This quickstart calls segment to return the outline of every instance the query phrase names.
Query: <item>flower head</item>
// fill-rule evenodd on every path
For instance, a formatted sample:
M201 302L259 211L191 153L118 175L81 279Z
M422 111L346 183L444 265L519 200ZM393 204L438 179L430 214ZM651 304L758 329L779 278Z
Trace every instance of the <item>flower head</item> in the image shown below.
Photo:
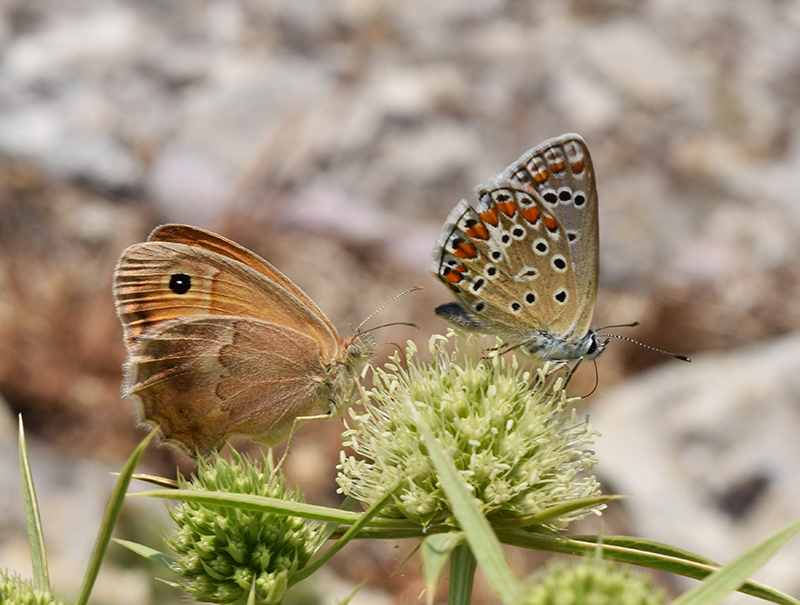
M631 568L606 561L589 559L574 563L561 559L551 559L545 568L523 581L518 602L522 605L579 605L589 603L596 605L665 605L668 601L665 591L653 585L650 576L632 572Z
M0 605L60 605L62 601L54 598L52 594L48 591L44 591L36 590L16 574L13 574L7 570L0 570Z
M521 369L515 356L509 361L497 355L483 360L477 338L457 339L453 353L445 350L453 332L446 337L437 335L429 341L433 362L420 362L413 342L407 345L405 366L396 355L384 369L376 369L373 390L362 414L351 409L352 429L345 433L346 442L361 458L341 454L338 481L341 491L369 505L406 477L392 504L382 511L383 516L408 518L427 526L440 523L456 526L456 522L439 482L438 475L421 442L417 422L425 422L454 463L489 521L530 516L567 501L599 495L599 484L590 473L595 461L587 447L596 435L586 422L578 422L574 405L577 399L566 396L562 379L547 375L547 365L534 373ZM547 528L562 529L572 520L587 515L587 509L548 519Z
M249 593L255 584L256 602L268 604L280 602L291 574L306 565L317 546L318 526L297 517L184 501L170 509L170 514L177 526L177 532L167 542L179 557L174 569L183 579L183 586L197 600L216 603L230 603ZM200 459L197 474L190 482L180 481L180 488L264 496L299 501L299 496L286 488L284 476L271 477L268 463L260 464L234 452L230 462L216 454L209 463Z

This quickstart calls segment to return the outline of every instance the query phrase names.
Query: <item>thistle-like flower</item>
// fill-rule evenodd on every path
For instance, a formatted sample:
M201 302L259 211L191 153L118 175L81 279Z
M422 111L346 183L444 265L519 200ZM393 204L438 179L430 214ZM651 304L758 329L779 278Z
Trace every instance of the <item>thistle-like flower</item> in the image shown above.
M254 591L257 603L270 604L280 602L292 573L306 565L318 545L318 526L297 517L186 501L170 508L170 514L177 526L177 532L167 543L179 555L174 569L182 578L182 585L197 600L216 603L231 603ZM270 477L271 465L258 463L233 451L231 462L217 455L208 462L200 460L196 476L189 481L180 480L179 488L263 496L298 501L300 496L286 487L283 475Z
M649 575L633 572L629 567L612 563L608 561L588 559L577 562L569 562L563 559L551 559L545 568L523 581L517 602L521 605L579 605L589 603L596 605L664 605L669 602L666 593L662 588L654 586Z
M496 355L484 360L476 337L456 338L454 352L448 353L446 346L454 334L451 330L446 337L439 335L432 337L429 345L433 362L420 362L414 343L407 344L405 365L397 355L382 369L375 369L374 385L362 413L351 410L352 428L345 433L345 442L359 457L341 455L338 479L340 491L370 505L405 478L392 503L381 512L382 516L411 519L425 527L437 524L457 526L452 510L440 486L437 472L428 456L417 427L419 422L426 422L472 492L477 504L490 522L528 517L570 501L599 495L599 484L591 473L595 462L589 449L596 434L585 421L578 422L575 404L579 399L567 397L562 377L548 376L548 365L533 373L521 368L515 356L508 360ZM549 518L543 525L552 530L561 530L571 521L602 509L602 504Z
M0 570L0 605L61 605L62 601L56 598L48 591L42 591L34 589L29 583L25 581L16 574L5 570Z

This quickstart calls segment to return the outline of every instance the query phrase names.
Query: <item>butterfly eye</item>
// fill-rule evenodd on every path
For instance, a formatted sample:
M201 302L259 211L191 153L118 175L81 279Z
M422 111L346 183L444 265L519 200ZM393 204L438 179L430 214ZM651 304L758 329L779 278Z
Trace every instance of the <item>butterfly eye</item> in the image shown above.
M190 290L191 286L191 276L184 274L173 274L170 278L169 286L170 290L177 294L184 294Z
M357 358L362 355L362 350L360 345L356 343L351 343L348 350L351 357Z

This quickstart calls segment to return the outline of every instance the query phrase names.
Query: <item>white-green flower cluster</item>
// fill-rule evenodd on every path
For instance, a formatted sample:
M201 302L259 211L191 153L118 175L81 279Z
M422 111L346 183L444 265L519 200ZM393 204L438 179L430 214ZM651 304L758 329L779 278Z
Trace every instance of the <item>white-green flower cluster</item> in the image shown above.
M290 575L307 564L318 545L319 526L296 517L186 501L170 508L170 514L177 526L177 532L167 543L179 555L174 569L182 578L182 585L196 600L215 603L231 603L249 594L255 584L256 603L266 604L279 603L287 588ZM179 488L261 496L300 501L299 495L287 489L283 475L271 477L269 463L260 464L234 452L230 462L216 454L209 463L200 459L196 476L190 482L180 481Z
M0 605L61 605L62 601L54 598L52 594L48 591L40 591L35 589L28 583L22 579L16 574L6 570L0 571Z
M456 526L456 522L420 436L417 423L427 423L471 490L478 505L490 521L514 519L536 515L555 505L599 495L599 486L591 471L594 465L593 452L587 449L596 435L586 422L578 422L575 408L576 398L569 398L563 388L563 377L548 376L546 366L535 373L522 369L514 356L510 361L496 355L484 360L476 337L456 338L454 351L449 353L446 346L455 334L451 331L447 337L436 335L429 341L433 362L420 362L415 346L409 341L404 365L397 354L388 365L375 371L374 385L363 413L350 410L353 427L345 433L345 442L359 457L341 455L338 480L340 491L368 505L373 503L403 479L407 479L381 516L410 518L425 527L441 523ZM602 509L602 505L549 519L545 526L560 531L571 521Z
M661 588L654 586L650 576L640 573L635 573L628 567L601 560L585 560L575 563L560 559L552 559L544 569L523 581L519 598L517 602L522 605L666 605L668 599L665 591Z

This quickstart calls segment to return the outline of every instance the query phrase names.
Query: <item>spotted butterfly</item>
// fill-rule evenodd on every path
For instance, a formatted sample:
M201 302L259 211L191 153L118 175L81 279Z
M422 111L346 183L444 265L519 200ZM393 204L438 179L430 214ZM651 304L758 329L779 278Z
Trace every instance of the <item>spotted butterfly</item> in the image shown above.
M590 327L596 300L598 272L598 202L592 161L584 140L578 134L566 134L546 141L530 150L489 182L475 188L479 201L475 209L462 199L451 212L437 238L432 259L432 272L456 294L458 301L441 304L434 310L437 315L465 330L499 336L510 348L518 348L537 359L572 361L595 358L602 353L607 343Z

